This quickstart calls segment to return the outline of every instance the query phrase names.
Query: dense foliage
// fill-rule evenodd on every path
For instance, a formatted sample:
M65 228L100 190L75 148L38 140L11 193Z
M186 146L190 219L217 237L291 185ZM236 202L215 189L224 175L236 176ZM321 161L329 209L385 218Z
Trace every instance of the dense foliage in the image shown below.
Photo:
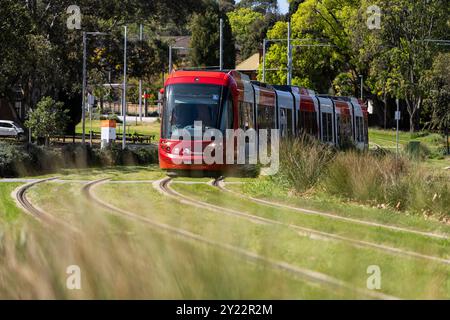
M419 1L400 0L390 1L383 0L367 1L306 0L298 4L298 10L291 15L292 35L294 48L293 84L309 87L320 92L328 92L341 95L359 95L360 83L360 74L364 79L364 96L383 102L385 109L390 99L400 98L410 119L410 129L415 131L422 120L428 120L430 116L423 107L424 101L431 91L426 88L426 76L439 52L446 51L448 47L438 45L435 40L447 39L450 29L450 19L448 2L443 0ZM268 68L277 70L268 72L266 79L271 83L286 84L287 47L285 42L271 43L267 57ZM267 34L268 38L280 39L287 38L287 22L279 21ZM445 69L440 69L439 73L445 73ZM379 8L379 13L373 8Z
M157 152L155 149L143 148L138 148L122 150L120 146L114 146L104 149L91 148L87 145L72 144L59 148L46 148L32 144L24 146L0 142L0 177L15 177L35 175L40 175L48 173L56 172L60 169L71 168L76 168L80 169L92 167L102 167L128 165L145 165L157 163Z

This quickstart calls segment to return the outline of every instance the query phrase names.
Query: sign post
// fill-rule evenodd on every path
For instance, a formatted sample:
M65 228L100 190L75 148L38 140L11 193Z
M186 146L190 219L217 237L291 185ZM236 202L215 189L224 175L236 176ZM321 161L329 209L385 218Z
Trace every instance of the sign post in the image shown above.
M103 149L112 144L116 139L116 121L114 120L103 120L105 121L101 121L101 148Z
M95 103L95 97L89 93L88 94L88 106L90 125L90 145L92 148L93 140L92 123L92 115L93 107Z

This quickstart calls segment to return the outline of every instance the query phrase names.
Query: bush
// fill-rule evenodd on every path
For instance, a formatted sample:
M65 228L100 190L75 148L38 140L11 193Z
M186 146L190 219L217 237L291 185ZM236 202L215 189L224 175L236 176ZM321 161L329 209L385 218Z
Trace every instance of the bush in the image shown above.
M156 163L158 160L157 149L139 148L122 150L120 146L114 145L108 148L101 150L92 148L88 145L74 144L67 145L60 149L55 149L38 146L32 144L24 146L0 142L0 177L13 177L37 175L54 172L63 168L84 168L102 166L131 165L146 165Z
M158 162L157 149L151 150L145 148L129 149L122 150L121 146L117 145L112 145L104 149L99 150L97 155L102 166L126 165L144 165L156 163Z
M14 145L8 144L9 143L0 142L0 177L13 177L17 176L19 171L21 171L25 167L25 163L28 161L29 157L26 153L21 150Z
M411 159L416 160L424 160L429 157L430 157L431 153L430 149L425 145L424 144L419 142L420 141L410 141L406 146L405 151Z
M292 190L296 193L303 193L307 191L314 193L322 193L365 204L402 210L429 215L450 215L450 182L447 176L434 175L407 157L396 158L394 154L382 151L368 152L353 151L336 153L328 147L304 137L295 140L283 143L280 149L280 171L277 175L264 180L259 180L248 187L252 193L271 195L274 189L282 190L285 194ZM276 184L278 188L272 188L272 183Z
M71 144L65 145L62 149L62 151L64 162L66 168L84 168L89 167L96 166L100 164L100 159L99 161L98 155L89 145L77 144Z
M377 157L369 154L353 152L339 154L329 166L327 175L323 182L323 188L331 194L347 198L364 202L373 201L384 203L388 201L389 195L395 194L402 195L401 180L401 176L408 174L408 168L406 160L400 158L397 161L395 157L390 155L382 157Z
M47 149L34 145L29 145L23 146L0 142L0 177L14 177L28 175L42 174L47 173L62 167L63 163L61 155L58 151Z
M280 149L280 172L274 179L286 180L288 184L299 192L304 192L313 187L326 172L328 163L333 159L335 153L333 149L326 145L322 144L306 135L304 135L296 139L281 142Z

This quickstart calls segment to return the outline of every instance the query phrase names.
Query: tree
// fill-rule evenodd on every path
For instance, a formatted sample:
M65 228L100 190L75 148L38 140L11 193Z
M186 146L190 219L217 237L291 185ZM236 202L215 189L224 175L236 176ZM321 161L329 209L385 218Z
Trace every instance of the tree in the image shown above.
M341 96L350 96L354 94L353 77L350 73L341 73L334 79L333 84L333 88L336 95Z
M258 51L259 48L264 39L266 28L264 28L265 22L264 15L248 8L239 8L227 14L228 16L232 30L236 40L236 44L241 47L241 59L245 60L253 54Z
M357 77L363 72L358 69L358 50L353 50L352 41L352 29L354 17L358 12L358 3L351 0L340 1L336 0L307 0L298 5L298 10L291 16L291 38L304 40L300 41L294 41L292 45L321 45L326 42L331 47L315 46L294 47L293 52L293 84L309 87L318 91L328 92L332 87L334 79L342 72L349 72L352 76L355 92L358 88ZM287 42L279 42L270 45L267 57L267 68L280 70L268 72L266 77L271 83L286 84ZM268 32L268 38L277 39L287 39L287 22L277 22Z
M235 0L218 0L219 6L220 11L224 13L227 13L233 11L235 8L235 4L236 6Z
M261 13L265 15L265 14L270 13L274 14L277 13L278 9L278 4L277 0L241 0L239 3L239 7L244 8L249 8L253 10Z
M294 13L298 12L297 11L299 6L305 0L289 0L289 10L288 14L290 18Z
M64 109L64 104L60 102L56 102L50 97L45 97L37 104L36 108L29 113L29 117L25 124L29 128L30 128L34 137L38 138L45 139L45 145L48 146L49 144L50 137L60 134L63 134L68 121L69 120L67 115L68 111Z
M443 0L416 1L400 0L392 1L380 0L375 3L382 9L383 15L382 29L378 34L379 40L380 38L378 52L388 52L391 58L391 69L396 71L399 78L399 89L397 97L405 100L410 121L410 131L413 132L418 124L418 118L423 102L425 93L422 79L426 71L431 67L433 58L436 54L436 49L429 39L436 39L445 38L448 33L449 9L447 1Z
M446 133L447 143L447 150L448 148L448 137L450 125L450 53L441 53L435 58L432 69L426 72L426 74L423 79L427 89L427 95L424 101L425 107L430 110L431 118L428 124L429 127L436 130L441 130ZM449 149L446 153L450 153Z
M194 14L190 24L190 28L192 33L191 42L190 58L193 66L198 67L210 67L219 65L220 55L220 38L219 23L221 16L224 21L224 28L223 33L224 37L223 41L224 45L224 69L231 69L235 67L235 45L229 21L226 15L221 15L217 8L210 6L204 14Z

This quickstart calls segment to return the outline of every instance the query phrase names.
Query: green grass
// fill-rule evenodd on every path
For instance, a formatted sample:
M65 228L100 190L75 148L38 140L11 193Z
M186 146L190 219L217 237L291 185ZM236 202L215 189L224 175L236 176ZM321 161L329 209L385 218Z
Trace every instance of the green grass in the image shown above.
M432 169L441 169L450 166L450 156L443 157L442 152L446 145L445 139L442 135L435 133L418 132L412 134L408 132L400 131L399 136L400 149L403 150L410 141L418 141L428 149L431 153L430 157L424 162ZM396 130L369 129L369 140L371 147L379 146L389 150L395 152L396 148Z
M373 222L408 228L421 231L450 234L450 226L437 221L426 219L422 216L401 213L388 208L382 209L343 200L324 193L319 193L302 196L291 194L266 178L250 181L245 184L228 184L226 188L243 194L252 197L275 202L295 207L318 211L326 213L331 213L339 216L359 219L364 221ZM227 183L230 180L226 179Z
M75 298L89 298L114 299L118 298L189 299L314 299L355 297L352 292L336 290L328 290L291 277L262 264L254 264L234 255L212 247L155 232L144 225L109 215L106 211L88 202L80 195L81 183L59 184L52 182L36 186L30 195L34 202L49 213L72 224L83 231L79 242L62 242L66 249L57 258L49 241L44 234L39 245L50 249L50 254L46 256L46 261L39 261L38 265L33 267L32 271L49 264L47 271L37 277L37 281L68 260L79 263L87 276L83 285L83 291ZM136 195L133 191L143 192L138 198L150 198L146 203L146 211L158 210L162 215L166 216L161 209L165 202L156 191L149 192L148 187L136 189L137 185L104 185L99 193L107 192L106 200L116 199L122 193L127 197ZM61 293L56 292L56 298L71 298L73 294L61 289ZM62 281L55 275L50 285L57 286ZM16 285L9 287L9 295L14 297ZM193 209L180 207L181 214L186 210L192 213ZM131 209L137 207L128 199ZM0 261L0 276L2 270Z
M219 205L234 209L239 212L246 212L258 216L281 222L287 225L296 225L343 236L357 240L362 240L391 246L421 253L450 259L450 241L439 239L431 239L420 235L410 234L375 227L371 227L340 220L336 220L325 217L314 215L303 215L293 210L281 208L275 208L244 199L229 193L224 193L210 186L202 185L174 185L174 189L190 196L212 204Z
M384 272L383 289L384 293L413 298L450 297L450 283L447 277L450 267L437 263L404 257L394 256L370 249L353 247L341 242L326 241L299 234L294 230L281 226L263 225L257 224L231 216L183 205L171 199L165 198L142 185L130 185L126 186L103 185L96 192L103 199L119 207L173 226L179 227L223 243L228 243L265 256L290 263L302 267L313 269L352 283L358 287L365 287L367 266L375 264L379 265ZM215 190L210 187L199 185L190 185L174 184L176 190L189 193L231 207L237 206L242 200L235 199L231 202L222 194L215 196L213 200L208 190ZM445 244L422 239L422 245L438 248L435 250L445 255ZM246 211L252 208L261 213L264 208L246 204ZM280 211L272 209L271 216L280 215ZM127 199L134 199L133 203ZM384 240L381 235L379 241Z
M21 214L21 210L17 207L14 201L11 196L12 192L22 184L16 183L0 183L0 222L6 223L15 221L19 218Z
M142 135L151 136L151 135L155 136L155 140L151 140L154 142L159 141L160 133L160 122L147 123L143 122L141 125L138 121L137 126L135 121L128 120L127 125L127 133L132 134L136 133ZM101 120L92 120L92 130L96 133L100 134L101 130ZM81 134L82 132L82 122L76 126L76 133ZM118 124L116 129L118 134L122 132L122 124ZM86 121L86 131L89 132L90 128L90 123Z
M122 181L126 180L130 181L151 180L158 180L166 176L164 172L160 170L158 165L150 165L146 166L120 166L101 168L75 169L64 169L57 173L33 177L33 179L40 179L53 177L57 177L63 180L96 180L108 178L114 181Z

